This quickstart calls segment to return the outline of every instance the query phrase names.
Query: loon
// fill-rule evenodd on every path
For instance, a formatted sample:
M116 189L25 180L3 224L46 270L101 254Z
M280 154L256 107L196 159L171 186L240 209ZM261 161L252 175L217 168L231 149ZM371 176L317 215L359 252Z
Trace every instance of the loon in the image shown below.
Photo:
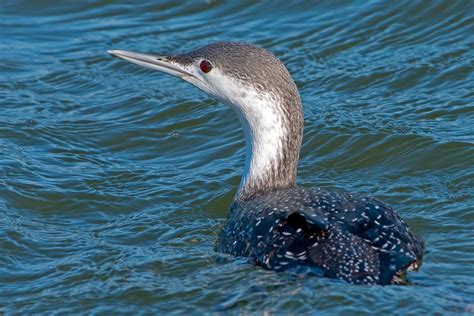
M411 232L408 226L390 206L368 195L352 193L327 191L320 188L305 188L296 186L297 166L303 134L303 119L302 104L297 87L284 64L269 51L251 44L235 42L216 42L187 53L167 56L152 55L120 50L109 50L110 54L139 65L172 75L190 83L235 110L244 131L246 143L246 153L244 173L238 190L230 209L230 213L216 244L216 251L242 257L249 257L250 261L265 268L280 271L294 269L355 284L407 284L407 271L418 270L422 262L424 244L421 239Z

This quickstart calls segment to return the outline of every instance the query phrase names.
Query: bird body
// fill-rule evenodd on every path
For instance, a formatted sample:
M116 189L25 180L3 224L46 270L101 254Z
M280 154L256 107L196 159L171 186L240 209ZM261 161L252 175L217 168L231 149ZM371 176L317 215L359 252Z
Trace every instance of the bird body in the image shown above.
M222 230L216 246L218 251L238 256L249 257L253 262L266 268L280 271L295 267L308 267L320 275L357 284L406 284L406 270L417 270L421 264L423 252L423 242L412 233L407 225L391 207L370 196L348 193L331 192L316 188L301 188L296 185L296 173L303 133L303 115L301 101L297 87L285 66L272 54L266 50L250 44L230 42L217 42L188 53L169 56L156 56L123 51L109 51L109 53L137 64L173 75L188 82L233 108L238 116L244 131L246 142L246 155L244 173L227 221Z
M422 245L392 208L374 198L365 195L325 191L319 188L304 188L294 187L268 192L242 201L237 199L232 205L229 217L217 243L217 250L237 256L249 257L257 264L266 268L280 271L299 266L316 267L321 275L358 284L405 284L405 271L418 269L422 252Z

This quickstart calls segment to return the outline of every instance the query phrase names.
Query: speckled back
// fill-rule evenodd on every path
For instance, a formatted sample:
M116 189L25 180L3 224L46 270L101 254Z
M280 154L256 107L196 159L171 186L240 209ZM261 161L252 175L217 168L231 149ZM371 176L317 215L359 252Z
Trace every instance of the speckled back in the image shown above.
M257 263L268 269L283 270L297 266L311 266L317 268L324 276L345 280L352 283L367 284L381 284L402 283L401 275L396 274L411 265L416 269L421 262L423 245L394 211L387 205L371 197L346 193L329 192L316 188L310 189L293 188L284 190L279 190L242 202L236 201L232 207L229 219L223 230L217 245L218 250L230 254L249 257Z

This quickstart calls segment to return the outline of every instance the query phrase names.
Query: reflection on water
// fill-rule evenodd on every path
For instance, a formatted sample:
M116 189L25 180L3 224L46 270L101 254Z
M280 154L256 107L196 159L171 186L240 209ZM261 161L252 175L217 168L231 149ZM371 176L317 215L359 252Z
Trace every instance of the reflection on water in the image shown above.
M270 3L207 1L185 5L174 3L125 4L108 2L29 1L4 1L0 6L0 298L0 313L74 312L225 312L232 311L280 313L343 312L453 313L474 312L474 206L473 200L474 175L474 37L474 4L470 1L399 2L331 1L317 4L280 2ZM269 49L285 62L298 84L305 107L305 137L298 171L301 185L367 192L393 205L426 242L426 259L420 272L410 276L415 285L404 287L352 286L332 280L271 272L213 251L213 245L238 184L243 164L243 135L233 112L184 82L110 58L105 50L118 49L163 53L186 51L216 40L248 41Z

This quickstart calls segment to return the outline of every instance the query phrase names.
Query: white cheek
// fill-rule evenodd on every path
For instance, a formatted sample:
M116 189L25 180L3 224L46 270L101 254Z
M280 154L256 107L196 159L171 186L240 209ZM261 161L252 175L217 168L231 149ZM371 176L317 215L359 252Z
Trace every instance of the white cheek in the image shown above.
M242 101L242 93L241 88L237 83L237 81L221 74L219 70L215 69L209 73L203 78L208 84L209 92L221 101L226 104L232 106Z
M184 69L193 75L194 77L191 76L183 77L184 80L190 83L205 92L209 94L213 94L210 90L211 86L208 81L208 79L202 71L197 66L193 65L189 65Z

